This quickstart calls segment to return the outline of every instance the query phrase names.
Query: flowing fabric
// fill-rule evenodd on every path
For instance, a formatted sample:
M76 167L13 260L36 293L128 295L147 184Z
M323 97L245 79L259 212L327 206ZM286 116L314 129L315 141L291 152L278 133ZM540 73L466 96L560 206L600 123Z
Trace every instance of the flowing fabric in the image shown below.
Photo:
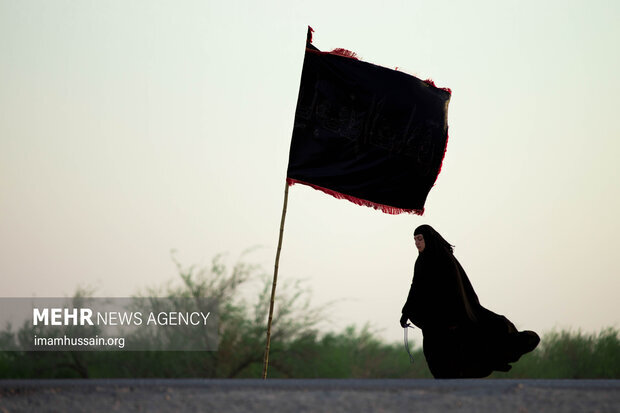
M309 31L301 78L288 163L287 180L289 184L304 184L341 199L346 199L360 205L366 205L390 214L406 212L423 214L426 199L440 172L448 140L447 109L451 94L450 90L438 88L430 81L424 81L405 73L358 60L354 53L341 49L330 52L322 52L312 45Z
M519 332L513 323L504 316L495 313L482 306L463 267L452 253L451 248L442 247L441 243L433 240L434 234L429 232L424 237L428 247L418 256L415 266L414 276L406 302L402 310L403 316L410 320L422 330L424 338L423 346L426 359L432 374L437 378L486 377L495 370L507 371L512 367L508 364L515 362L525 353L532 350L539 342L538 336L532 331Z

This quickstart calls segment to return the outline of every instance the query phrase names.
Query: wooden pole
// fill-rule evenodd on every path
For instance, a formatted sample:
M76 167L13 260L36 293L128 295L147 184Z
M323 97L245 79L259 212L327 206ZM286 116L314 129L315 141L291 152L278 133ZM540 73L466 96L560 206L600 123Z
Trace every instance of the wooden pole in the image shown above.
M264 357L263 379L267 379L267 371L268 367L272 322L275 298L275 294L279 264L279 260L281 251L287 206L288 198L288 192L289 186L287 181L285 184L284 200L279 233L279 238L275 261L274 273L271 294L267 330L267 335L265 352Z

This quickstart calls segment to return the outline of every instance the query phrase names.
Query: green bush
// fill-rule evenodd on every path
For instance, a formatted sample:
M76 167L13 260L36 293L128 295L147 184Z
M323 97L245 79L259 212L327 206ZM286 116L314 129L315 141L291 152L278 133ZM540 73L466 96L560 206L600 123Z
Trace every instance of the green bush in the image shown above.
M607 328L596 334L585 334L581 332L572 332L568 331L552 332L543 335L539 347L531 353L524 355L508 373L494 373L493 377L522 378L571 379L589 379L598 378L615 379L620 378L620 347L619 330L612 328Z
M184 267L176 261L181 282L178 286L148 289L148 297L210 297L218 300L220 346L217 352L166 352L160 351L124 352L120 351L94 352L0 352L0 378L153 378L213 377L224 378L256 378L262 376L267 320L272 277L261 273L259 268L239 260L231 269L223 262L223 256L217 255L208 268ZM309 293L300 282L282 282L277 291L269 364L269 378L431 378L421 348L414 349L413 354L415 361L412 365L402 343L384 343L368 325L360 329L352 325L341 332L318 333L317 324L324 318L328 308L315 308L310 305ZM608 328L597 334L565 331L545 333L537 350L523 356L508 373L493 373L492 378L559 378L566 379L603 378L620 379L620 343L618 329ZM19 339L28 326L14 331L9 326L0 333L0 343ZM87 292L79 290L75 299L83 299Z

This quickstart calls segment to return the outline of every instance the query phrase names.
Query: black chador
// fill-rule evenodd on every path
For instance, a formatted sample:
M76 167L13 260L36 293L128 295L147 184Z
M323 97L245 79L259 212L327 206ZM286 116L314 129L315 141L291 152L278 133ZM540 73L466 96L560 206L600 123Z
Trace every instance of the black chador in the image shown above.
M512 322L482 306L464 270L453 254L453 247L436 231L428 225L422 225L415 230L414 235L419 252L415 265L413 281L405 304L402 310L401 325L405 327L408 319L423 331L423 346L424 354L431 372L435 378L479 378L489 376L494 370L503 371L511 370L510 363L516 362L522 355L533 350L538 344L540 340L537 334L531 331L518 331Z

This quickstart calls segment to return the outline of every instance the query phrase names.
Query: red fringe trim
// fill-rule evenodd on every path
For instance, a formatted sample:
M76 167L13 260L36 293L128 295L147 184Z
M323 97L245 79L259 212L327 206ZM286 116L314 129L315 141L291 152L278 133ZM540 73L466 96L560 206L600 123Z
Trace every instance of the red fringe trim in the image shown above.
M328 53L335 55L337 55L349 58L356 60L359 60L357 54L349 50L342 48L337 48Z
M451 96L452 92L450 88L440 88L436 86L433 80L429 78L429 79L424 80L424 84L425 83L429 85L438 89L443 90L447 92L448 92Z
M334 55L343 57L348 58L355 60L360 60L358 56L355 52L350 51L346 49L341 48L337 48L331 51L326 52L326 51L315 50L308 48L306 48L306 52L319 54L326 55L326 54L330 55Z
M424 214L424 209L406 209L394 207L365 200L341 193L336 191L312 184L287 177L287 182L289 186L296 184L300 184L312 187L313 189L321 191L338 199L345 199L357 205L371 207L382 212L393 215L404 213L412 213L420 216Z

